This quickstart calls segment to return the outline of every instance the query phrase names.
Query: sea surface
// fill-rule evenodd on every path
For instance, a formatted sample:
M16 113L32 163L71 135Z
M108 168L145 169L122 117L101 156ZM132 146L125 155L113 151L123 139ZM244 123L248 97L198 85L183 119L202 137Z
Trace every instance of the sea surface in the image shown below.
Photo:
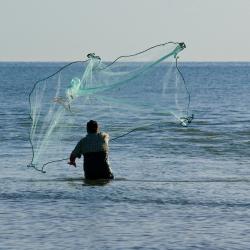
M165 130L156 131L147 129L146 133L132 133L119 142L110 144L110 160L116 180L108 182L91 183L84 181L81 164L76 168L70 168L65 161L55 166L48 166L47 173L43 174L27 167L31 159L31 148L28 140L30 127L28 95L35 81L58 70L65 63L8 63L0 62L0 69L0 189L0 249L54 249L192 249L250 249L250 67L250 63L245 62L211 63L181 63L180 68L184 76L191 95L190 109L196 118L188 127L183 127L174 121L169 123Z

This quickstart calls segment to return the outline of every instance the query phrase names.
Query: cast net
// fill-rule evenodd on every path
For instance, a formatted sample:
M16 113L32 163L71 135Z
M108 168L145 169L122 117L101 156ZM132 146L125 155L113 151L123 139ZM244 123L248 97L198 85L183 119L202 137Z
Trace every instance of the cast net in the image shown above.
M87 55L88 60L74 62L66 65L50 76L36 82L29 96L30 108L32 124L30 132L30 140L32 148L32 157L31 162L28 166L43 172L46 164L66 159L77 142L83 135L86 122L90 120L97 120L102 130L109 133L111 140L115 140L136 130L156 123L159 124L165 121L176 121L185 126L191 121L189 114L190 95L177 63L178 54L186 47L184 43L167 42L128 56L121 56L112 62L105 62L93 53Z

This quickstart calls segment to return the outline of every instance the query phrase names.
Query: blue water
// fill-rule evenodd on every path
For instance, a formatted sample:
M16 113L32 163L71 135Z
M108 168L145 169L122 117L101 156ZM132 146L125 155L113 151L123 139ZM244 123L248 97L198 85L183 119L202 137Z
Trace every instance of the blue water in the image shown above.
M28 94L35 81L55 71L64 64L52 63L0 63L0 98L1 102L0 119L0 154L1 158L0 181L0 249L250 249L250 104L250 63L185 63L180 65L191 93L191 108L196 118L189 127L182 127L173 121L167 124L166 130L148 129L144 133L138 132L130 135L119 142L110 145L110 159L116 180L106 183L88 183L83 180L81 166L75 169L69 168L65 162L50 167L46 175L25 167L31 161L31 150L28 140L30 126L28 100Z

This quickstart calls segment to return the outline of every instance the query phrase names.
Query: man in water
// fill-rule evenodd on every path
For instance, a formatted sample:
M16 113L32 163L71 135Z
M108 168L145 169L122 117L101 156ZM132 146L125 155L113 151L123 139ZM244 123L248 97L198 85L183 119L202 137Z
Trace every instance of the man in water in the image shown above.
M76 166L75 159L80 158L82 154L84 157L84 170L85 178L90 180L101 179L113 179L114 177L109 166L108 159L108 145L109 135L105 133L99 132L98 124L96 121L90 120L87 124L87 135L78 142L75 148L72 152L70 156L70 160L68 164Z

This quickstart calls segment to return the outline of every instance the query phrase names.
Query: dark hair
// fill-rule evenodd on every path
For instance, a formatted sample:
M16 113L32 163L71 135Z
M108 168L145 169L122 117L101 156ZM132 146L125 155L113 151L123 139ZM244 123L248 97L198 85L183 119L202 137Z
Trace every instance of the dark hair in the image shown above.
M87 132L90 133L97 133L98 129L98 123L96 121L92 120L90 120L87 124Z

